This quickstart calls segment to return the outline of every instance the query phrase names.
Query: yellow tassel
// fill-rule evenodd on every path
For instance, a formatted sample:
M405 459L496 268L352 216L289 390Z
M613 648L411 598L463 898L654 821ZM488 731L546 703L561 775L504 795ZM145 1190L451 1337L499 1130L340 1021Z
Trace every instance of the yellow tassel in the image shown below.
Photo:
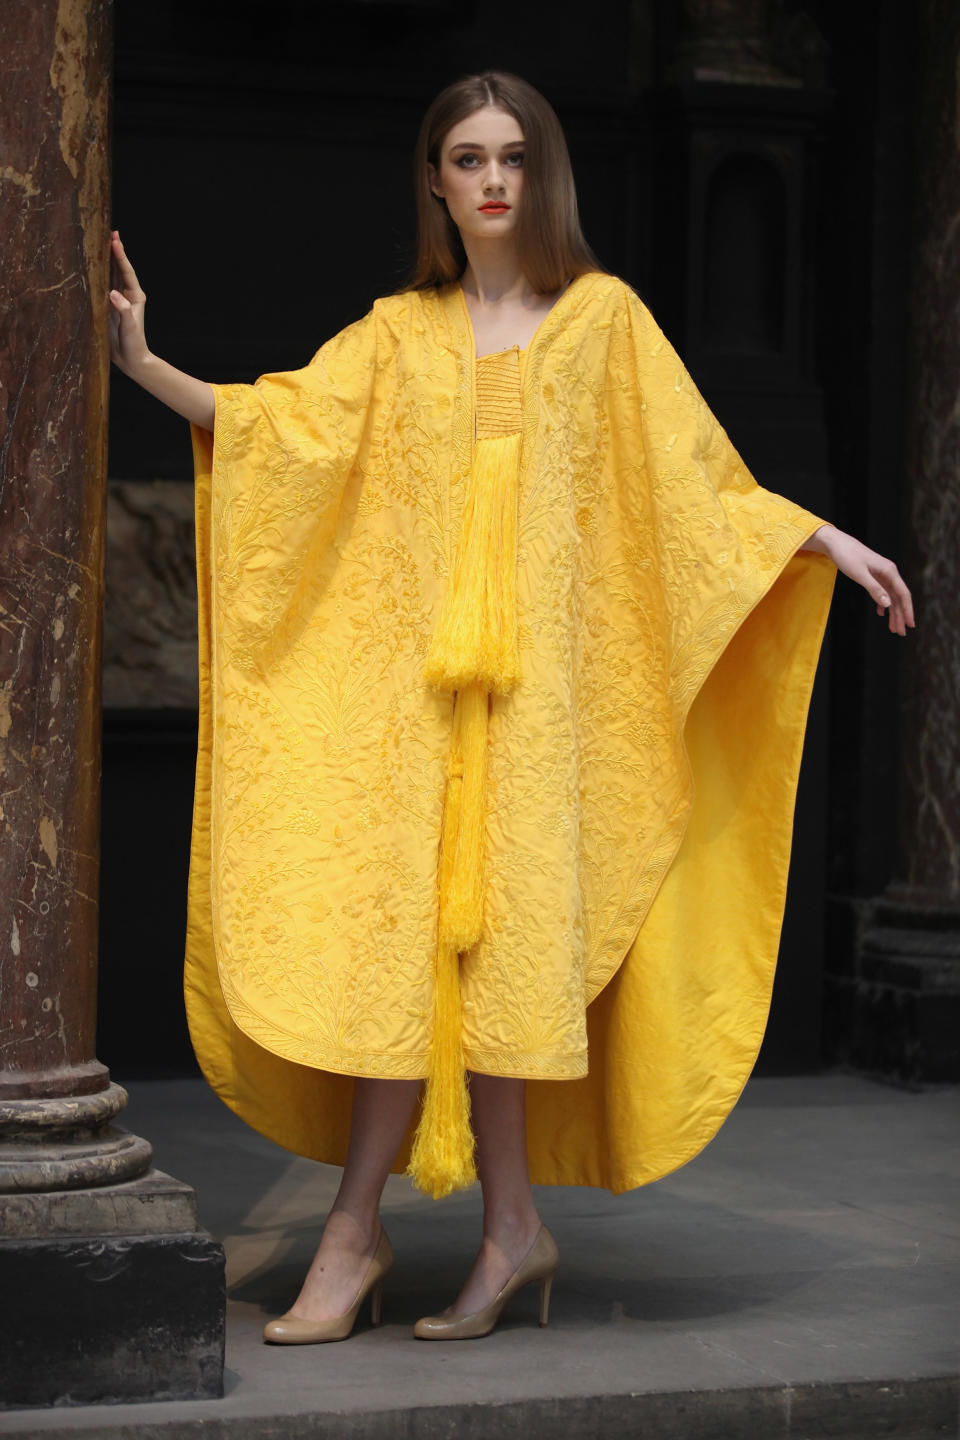
M455 701L448 780L444 806L438 880L439 906L439 931L434 999L434 1019L430 1068L422 1111L407 1170L417 1187L437 1199L476 1180L468 1089L464 1066L459 979L459 950L467 947L451 934L451 897L457 896L456 922L476 923L477 939L482 908L481 882L477 877L473 896L470 883L476 874L467 869L481 844L472 832L480 827L469 825L469 840L463 830L466 808L476 801L473 776L469 781L464 745L465 731L470 731L466 747L472 758L477 741L475 730L486 744L487 692L475 685L458 694Z
M441 944L438 948L435 994L434 1036L431 1053L431 1065L420 1120L413 1144L408 1172L418 1189L439 1199L455 1189L468 1188L477 1178L473 1155L474 1143L470 1122L470 1104L462 1051L459 976L459 956L455 948Z
M444 690L456 690L475 682L502 694L519 680L516 597L517 529L519 433L484 440L477 450L465 497L461 540L454 560L452 574L424 673L428 682Z
M461 951L469 949L479 940L482 918L487 756L488 692L484 686L472 684L459 691L455 702L450 762L463 772L456 803L456 815L450 826L449 841L452 851L450 867L441 873L439 900L439 942Z
M418 1188L437 1199L476 1180L469 1095L464 1066L458 954L478 942L482 924L489 692L506 692L519 678L516 602L517 487L520 435L515 434L487 439L477 448L464 503L463 528L444 605L427 662L426 679L439 688L456 691L448 782L445 796L438 881L438 939L433 1034L424 1102L407 1172Z

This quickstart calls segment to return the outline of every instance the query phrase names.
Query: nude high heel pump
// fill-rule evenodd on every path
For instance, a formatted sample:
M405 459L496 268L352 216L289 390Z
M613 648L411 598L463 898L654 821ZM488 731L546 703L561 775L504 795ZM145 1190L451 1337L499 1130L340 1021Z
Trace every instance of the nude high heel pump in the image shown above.
M542 1225L526 1256L489 1305L478 1311L463 1315L440 1315L421 1318L414 1326L414 1337L425 1339L461 1339L484 1337L493 1330L508 1299L522 1286L537 1281L540 1285L540 1310L539 1323L541 1327L547 1326L550 1292L558 1262L558 1247L546 1226Z
M313 1321L287 1314L267 1323L263 1332L263 1339L269 1343L292 1344L310 1344L344 1339L349 1336L365 1297L371 1294L371 1324L379 1327L381 1320L382 1280L394 1263L394 1252L382 1225L377 1248L369 1264L354 1302L344 1314L321 1321Z

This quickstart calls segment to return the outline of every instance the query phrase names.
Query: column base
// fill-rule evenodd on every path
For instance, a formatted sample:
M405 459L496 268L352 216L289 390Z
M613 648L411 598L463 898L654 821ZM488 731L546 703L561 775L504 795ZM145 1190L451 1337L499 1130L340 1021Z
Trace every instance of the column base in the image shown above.
M0 1094L0 1195L28 1191L52 1191L115 1184L133 1179L147 1172L153 1151L148 1141L109 1123L128 1102L127 1091L112 1081L100 1092L10 1099Z
M886 896L870 901L830 901L831 931L835 942L825 986L828 1057L902 1083L948 1083L960 1080L960 913L956 907Z
M197 1223L194 1190L155 1169L135 1181L85 1190L0 1195L0 1282L0 1409L218 1397L223 1393L225 1297L223 1248Z

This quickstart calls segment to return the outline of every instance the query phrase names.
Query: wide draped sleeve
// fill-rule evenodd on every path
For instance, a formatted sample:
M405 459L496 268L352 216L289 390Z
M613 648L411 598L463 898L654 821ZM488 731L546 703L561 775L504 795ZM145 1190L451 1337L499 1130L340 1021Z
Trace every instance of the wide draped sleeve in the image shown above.
M209 593L210 617L218 642L243 669L262 664L265 646L282 647L297 626L306 581L314 572L335 531L341 499L352 472L363 465L375 426L374 394L377 372L377 307L329 340L303 369L262 375L254 384L214 384L215 422L213 433L191 425L197 490L198 543L205 547Z
M626 304L620 312L637 428L618 429L634 437L634 452L623 472L633 483L628 520L650 539L647 562L640 573L654 589L668 647L669 695L684 714L731 636L770 588L796 551L824 521L800 505L758 483L644 302L625 285ZM808 559L826 578L835 572L830 560Z
M338 537L350 521L346 513L366 484L372 444L389 402L392 369L378 301L367 315L330 339L304 368L261 376L254 384L215 384L215 429L191 428L194 460L199 691L197 753L189 882L184 988L191 1037L205 1075L221 1098L266 1132L309 1115L313 1102L302 1097L316 1072L266 1049L272 1030L259 1011L268 991L287 1014L298 1002L297 974L276 955L279 935L296 941L298 927L290 918L290 884L302 874L307 906L315 903L318 857L301 853L319 824L318 797L332 782L305 774L318 747L305 739L312 708L326 697L315 675L299 690L284 673L312 643L305 633L336 570ZM260 938L259 926L272 926L269 942ZM295 1091L279 1102L285 1083ZM336 1113L348 1115L348 1100Z

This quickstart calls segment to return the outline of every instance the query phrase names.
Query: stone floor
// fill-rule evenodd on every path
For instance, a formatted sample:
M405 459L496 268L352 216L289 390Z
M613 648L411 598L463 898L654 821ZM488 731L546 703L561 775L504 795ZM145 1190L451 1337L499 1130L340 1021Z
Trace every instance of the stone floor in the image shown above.
M654 1185L618 1197L596 1190L542 1188L537 1199L562 1251L547 1329L536 1325L536 1286L519 1293L491 1337L470 1343L425 1345L410 1336L414 1318L447 1303L472 1257L481 1212L476 1190L433 1203L398 1176L388 1181L383 1214L398 1260L384 1287L384 1326L372 1331L365 1315L348 1342L314 1347L267 1347L260 1340L263 1321L291 1303L340 1172L292 1156L251 1132L197 1080L130 1082L129 1128L153 1141L157 1166L198 1188L201 1219L227 1246L229 1291L226 1392L222 1400L0 1412L0 1435L28 1438L62 1432L105 1440L177 1440L181 1437L359 1437L431 1440L435 1437L654 1437L658 1440L803 1440L890 1435L912 1440L957 1435L960 1354L960 1092L954 1087L911 1093L845 1075L753 1080L716 1140L690 1165Z

